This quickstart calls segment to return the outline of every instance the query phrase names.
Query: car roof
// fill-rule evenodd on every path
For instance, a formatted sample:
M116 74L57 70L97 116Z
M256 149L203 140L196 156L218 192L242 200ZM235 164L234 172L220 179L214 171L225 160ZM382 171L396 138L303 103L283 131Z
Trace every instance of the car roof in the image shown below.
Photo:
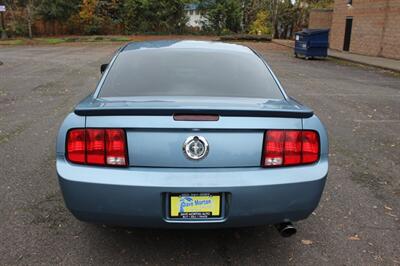
M176 50L184 50L189 49L191 50L218 51L242 53L254 54L254 52L249 48L245 46L236 44L227 43L211 41L204 41L182 40L165 40L161 41L137 42L132 42L127 44L121 51L122 52L138 50L156 49L161 50L167 50L171 49Z

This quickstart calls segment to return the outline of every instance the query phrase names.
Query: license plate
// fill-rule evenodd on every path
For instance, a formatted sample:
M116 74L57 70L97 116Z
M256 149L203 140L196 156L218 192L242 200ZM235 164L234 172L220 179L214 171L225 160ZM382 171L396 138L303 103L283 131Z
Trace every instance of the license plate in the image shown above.
M221 193L182 193L180 194L169 194L170 210L170 217L173 218L193 219L197 219L214 218L221 217Z

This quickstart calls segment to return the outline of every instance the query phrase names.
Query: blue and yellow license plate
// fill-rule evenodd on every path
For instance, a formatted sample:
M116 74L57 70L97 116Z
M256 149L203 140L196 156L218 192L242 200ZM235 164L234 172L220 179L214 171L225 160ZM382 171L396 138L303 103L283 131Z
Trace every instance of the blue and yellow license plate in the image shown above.
M184 193L180 194L169 194L170 206L170 218L196 219L213 218L221 217L221 194L217 193Z

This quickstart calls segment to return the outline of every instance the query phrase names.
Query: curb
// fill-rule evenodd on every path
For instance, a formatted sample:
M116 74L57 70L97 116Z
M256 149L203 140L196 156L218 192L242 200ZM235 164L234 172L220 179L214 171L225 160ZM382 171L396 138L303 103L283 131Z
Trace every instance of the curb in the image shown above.
M294 48L294 46L289 45L279 42L277 42L273 40L271 42L285 47Z
M389 67L379 66L381 65L370 64L365 62L361 62L356 60L345 58L338 56L328 54L328 57L342 60L363 65L377 68L394 72L399 73L400 73L400 70L398 69L394 69ZM294 49L292 48L295 48L291 45L283 44L285 43L275 42L273 39L272 41L273 43L286 47Z
M332 55L328 55L328 57L336 59L340 59L341 60L350 62L366 66L377 68L394 72L399 73L400 73L400 70L388 67L372 64L364 62L361 62L356 60L345 58L338 56Z

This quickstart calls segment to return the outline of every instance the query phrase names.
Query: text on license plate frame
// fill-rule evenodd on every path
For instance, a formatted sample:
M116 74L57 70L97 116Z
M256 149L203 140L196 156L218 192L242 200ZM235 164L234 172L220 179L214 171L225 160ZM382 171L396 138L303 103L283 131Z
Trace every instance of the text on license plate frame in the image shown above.
M168 212L170 218L185 219L199 219L222 218L222 193L171 193L168 195L169 209L169 214Z

